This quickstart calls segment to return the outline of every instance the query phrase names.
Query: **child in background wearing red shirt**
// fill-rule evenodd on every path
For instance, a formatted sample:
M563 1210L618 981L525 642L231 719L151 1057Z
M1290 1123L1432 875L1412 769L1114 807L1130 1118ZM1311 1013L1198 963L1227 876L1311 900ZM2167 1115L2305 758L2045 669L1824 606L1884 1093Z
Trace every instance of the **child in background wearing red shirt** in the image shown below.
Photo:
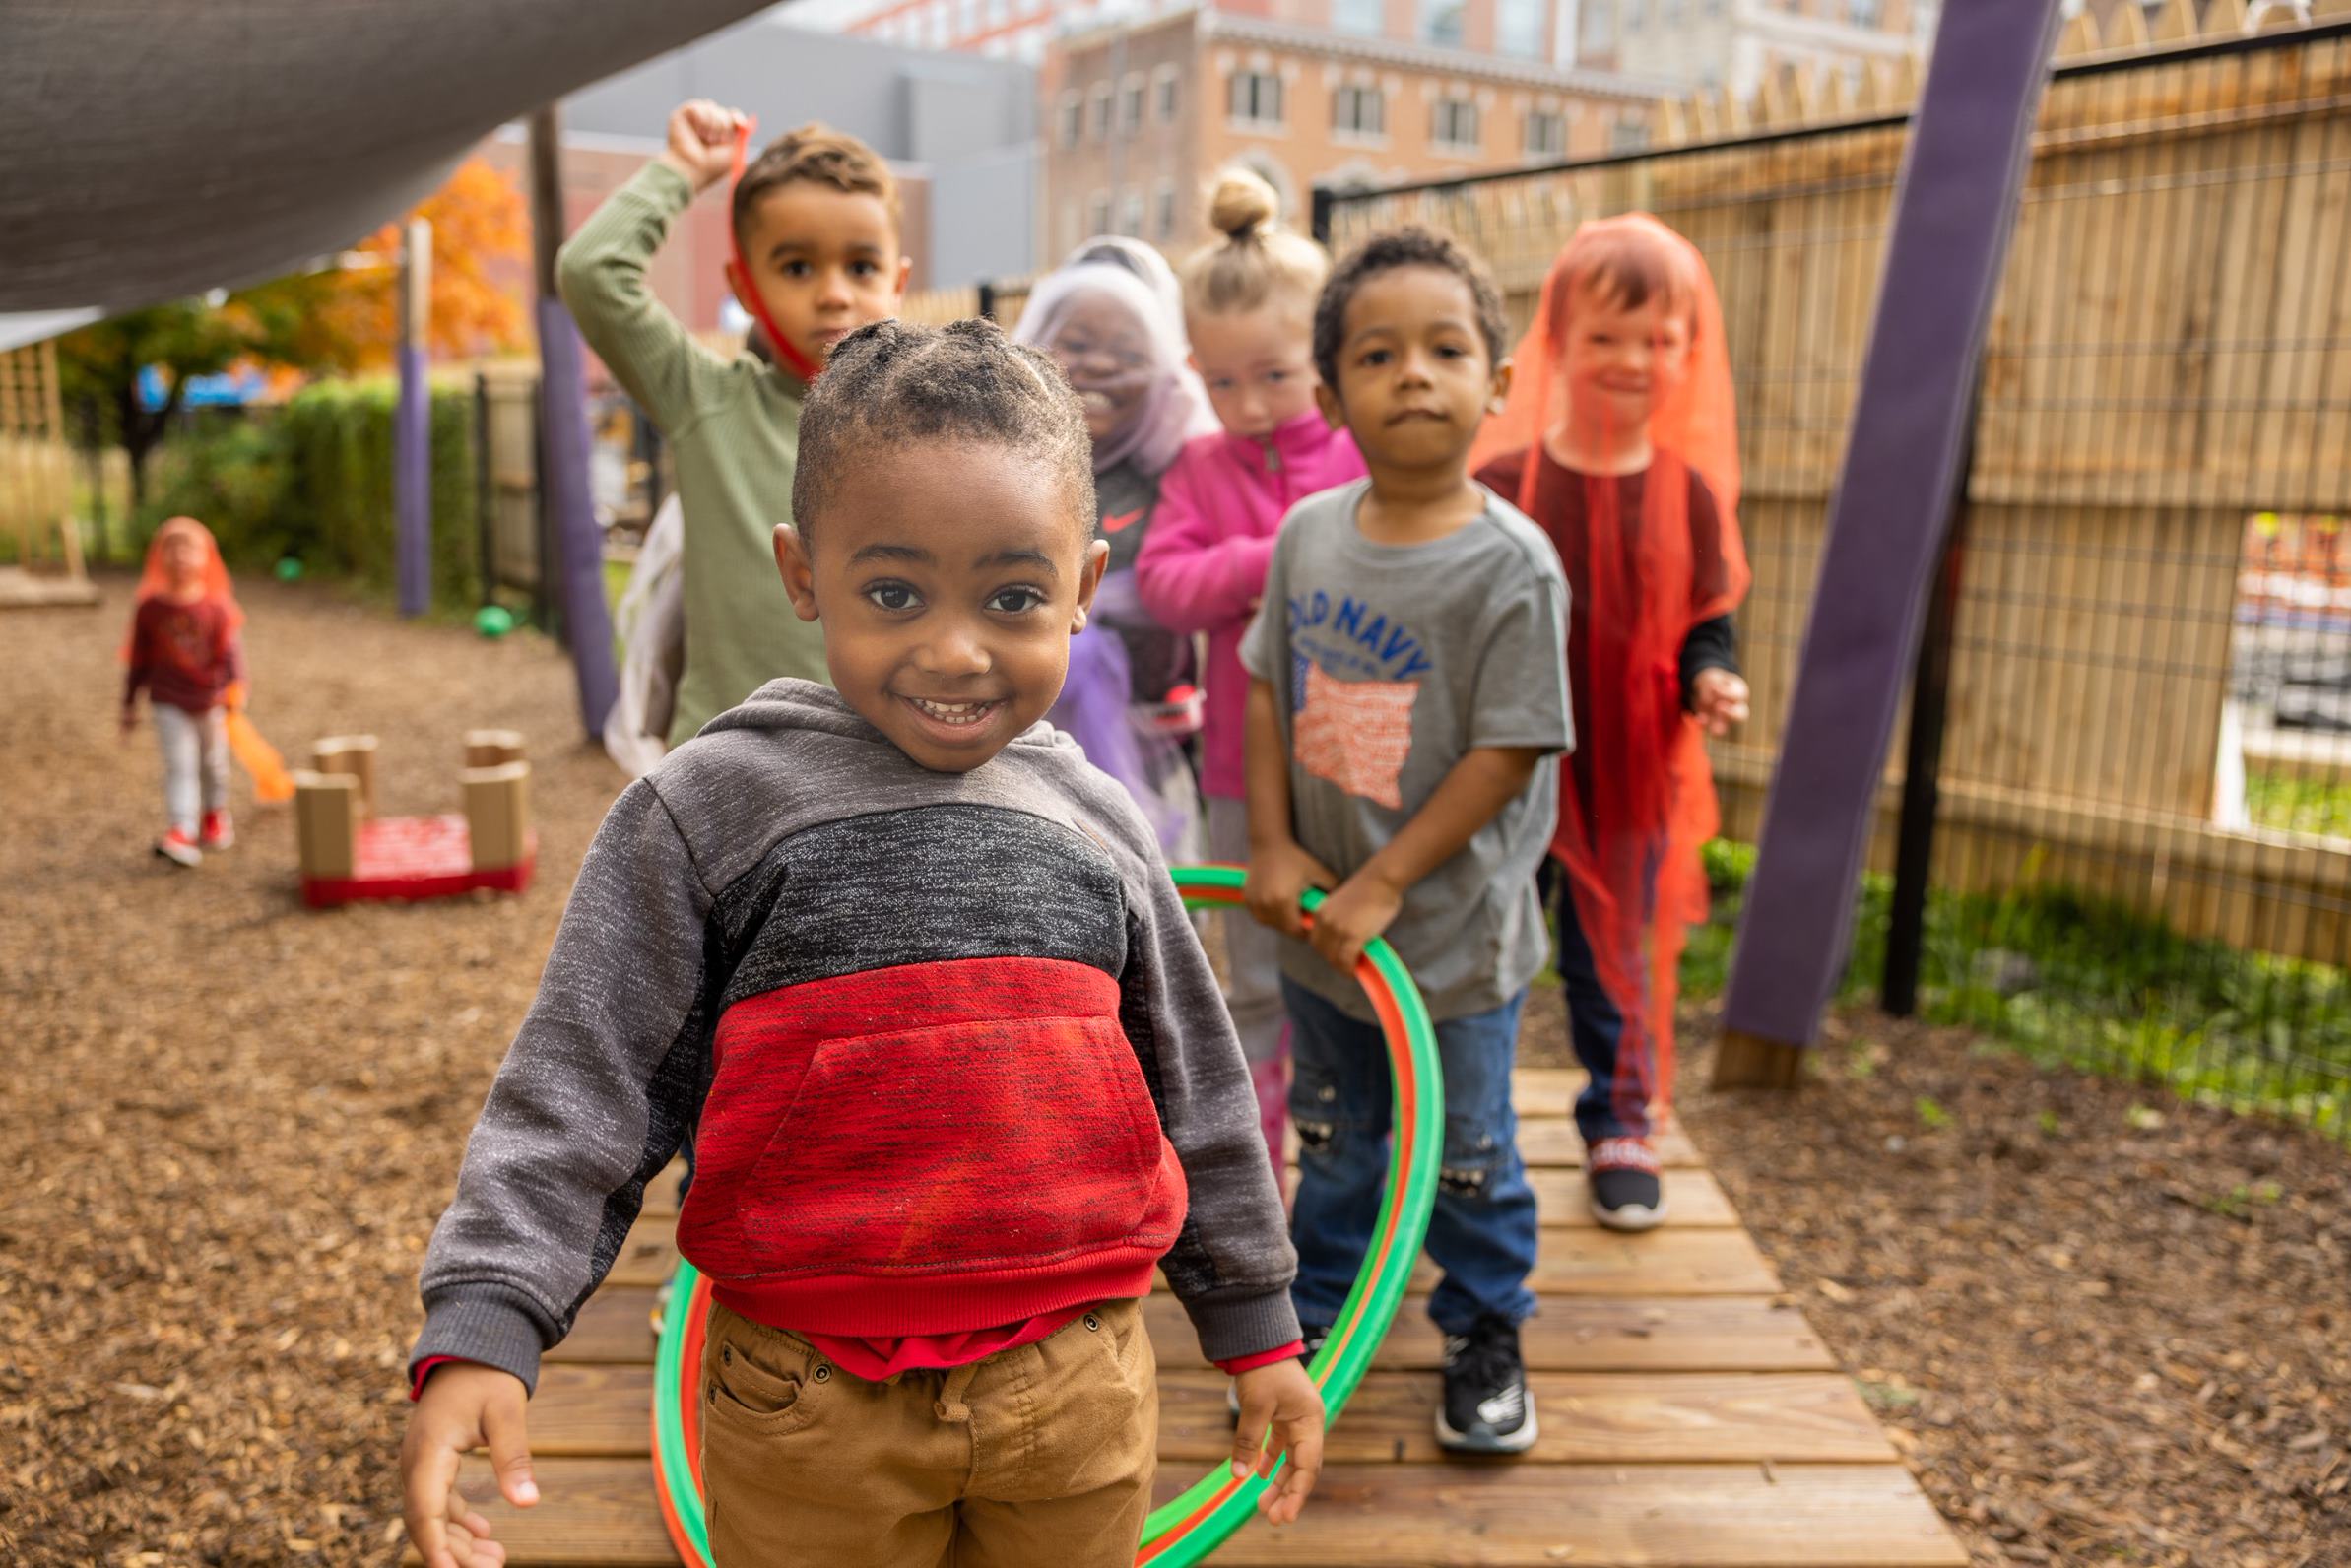
M123 654L128 670L119 727L126 737L136 727L138 694L148 691L163 764L167 829L155 843L155 853L185 868L199 865L204 851L227 849L234 840L228 805L229 697L246 678L239 629L244 621L215 540L197 520L183 516L166 520L151 543Z
M1747 686L1738 674L1731 618L1750 579L1735 515L1740 480L1733 396L1719 300L1703 260L1688 240L1645 214L1582 225L1547 275L1535 318L1516 357L1517 378L1503 412L1489 421L1473 459L1480 479L1535 520L1556 546L1571 588L1567 661L1578 746L1560 776L1558 817L1543 882L1557 886L1558 958L1575 1049L1591 1078L1576 1106L1595 1218L1614 1230L1647 1230L1665 1218L1665 1197L1651 1134L1670 1099L1677 966L1687 926L1705 918L1706 891L1697 849L1717 828L1716 798L1700 732L1721 736L1747 717Z

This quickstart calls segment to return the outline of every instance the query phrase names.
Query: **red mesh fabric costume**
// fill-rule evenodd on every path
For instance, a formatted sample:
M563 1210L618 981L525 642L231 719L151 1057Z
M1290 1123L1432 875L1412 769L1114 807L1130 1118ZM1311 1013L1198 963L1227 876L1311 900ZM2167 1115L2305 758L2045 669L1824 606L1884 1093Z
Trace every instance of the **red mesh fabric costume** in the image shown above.
M215 538L204 524L190 516L175 516L163 523L152 538L135 594L135 605L154 599L172 599L172 589L163 556L167 543L176 534L190 533L199 540L205 556L199 600L217 602L223 609L224 643L241 627L245 617L233 594L229 577ZM125 664L131 661L135 650L136 617L119 653Z
M1696 247L1651 216L1636 214L1581 225L1546 277L1535 320L1516 354L1517 377L1507 405L1483 429L1471 465L1523 454L1515 501L1551 534L1589 629L1589 711L1575 714L1578 749L1591 754L1589 806L1565 767L1552 856L1561 868L1602 985L1624 1017L1613 1093L1619 1118L1638 1128L1663 1115L1671 1095L1677 965L1689 925L1706 918L1706 888L1697 849L1718 827L1717 802L1699 726L1681 707L1679 653L1692 626L1730 612L1747 592L1749 572L1735 517L1740 480L1733 392L1719 298ZM1572 314L1589 284L1622 297L1626 278L1640 278L1690 323L1690 344L1682 375L1657 378L1648 432L1653 453L1636 515L1626 515L1621 479L1574 474L1586 489L1583 516L1544 517L1535 510L1542 453L1575 472L1565 444L1572 411L1563 363ZM1711 540L1694 536L1690 518L1691 473L1713 493L1722 524ZM1614 449L1624 436L1603 426L1599 445Z

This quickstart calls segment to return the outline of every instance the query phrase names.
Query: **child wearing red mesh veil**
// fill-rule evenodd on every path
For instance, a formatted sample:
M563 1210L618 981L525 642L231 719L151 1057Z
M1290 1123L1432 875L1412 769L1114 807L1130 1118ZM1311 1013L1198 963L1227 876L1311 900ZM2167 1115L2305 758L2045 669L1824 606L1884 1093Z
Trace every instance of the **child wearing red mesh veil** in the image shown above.
M199 521L182 515L163 523L151 543L136 597L136 610L121 652L127 673L119 726L126 737L135 726L141 691L148 693L163 764L167 822L154 852L181 866L195 867L206 850L226 849L234 841L229 808L229 709L236 703L245 673L239 630L244 621L213 536Z
M1543 880L1557 894L1558 957L1575 1050L1591 1078L1577 1105L1595 1217L1614 1229L1651 1229L1666 1212L1651 1132L1670 1101L1676 966L1689 925L1704 918L1706 888L1697 852L1719 823L1703 734L1723 735L1748 714L1730 617L1750 579L1735 514L1739 486L1733 394L1718 294L1696 247L1653 217L1635 214L1581 225L1545 279L1536 315L1516 356L1517 380L1503 412L1489 420L1473 458L1479 479L1534 519L1556 545L1571 587L1567 658L1577 747L1562 774L1557 824Z

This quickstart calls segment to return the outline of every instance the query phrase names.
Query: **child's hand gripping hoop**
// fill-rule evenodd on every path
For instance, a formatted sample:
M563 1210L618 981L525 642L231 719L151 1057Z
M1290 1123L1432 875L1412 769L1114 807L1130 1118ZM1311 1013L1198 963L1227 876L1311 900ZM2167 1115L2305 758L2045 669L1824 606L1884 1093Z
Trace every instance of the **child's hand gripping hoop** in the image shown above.
M813 384L821 367L813 362L777 328L755 284L743 244L740 227L733 219L734 192L738 188L748 163L751 142L756 123L755 117L746 115L738 129L729 188L730 217L728 227L731 259L726 269L741 301L747 305L779 360L808 384Z
M1441 1154L1442 1087L1435 1036L1419 992L1391 947L1375 938L1356 972L1376 1011L1389 1048L1394 1079L1394 1150L1371 1248L1327 1341L1308 1367L1334 1424L1363 1377L1400 1307L1431 1216ZM699 1401L695 1396L709 1302L709 1285L689 1264L681 1263L674 1279L657 1354L653 1401L653 1458L656 1487L670 1536L690 1568L711 1568L699 1467ZM1233 1478L1229 1463L1220 1463L1207 1476L1147 1517L1135 1561L1157 1568L1178 1568L1201 1562L1251 1518L1270 1477ZM1188 906L1239 907L1246 874L1237 867L1175 868L1172 876ZM1309 890L1302 901L1310 916L1325 895Z

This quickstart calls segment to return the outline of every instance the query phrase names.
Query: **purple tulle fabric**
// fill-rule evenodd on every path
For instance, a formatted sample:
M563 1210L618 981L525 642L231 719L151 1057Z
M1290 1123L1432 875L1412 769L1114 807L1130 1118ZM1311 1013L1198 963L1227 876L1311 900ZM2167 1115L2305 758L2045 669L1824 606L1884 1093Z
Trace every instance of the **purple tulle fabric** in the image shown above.
M1122 616L1143 616L1130 571L1106 576L1086 626L1073 638L1068 675L1061 695L1048 715L1051 722L1078 741L1089 761L1125 787L1158 836L1163 851L1172 863L1198 855L1201 812L1197 790L1178 736L1163 732L1151 722L1152 709L1133 702L1131 666L1125 645L1115 628Z

